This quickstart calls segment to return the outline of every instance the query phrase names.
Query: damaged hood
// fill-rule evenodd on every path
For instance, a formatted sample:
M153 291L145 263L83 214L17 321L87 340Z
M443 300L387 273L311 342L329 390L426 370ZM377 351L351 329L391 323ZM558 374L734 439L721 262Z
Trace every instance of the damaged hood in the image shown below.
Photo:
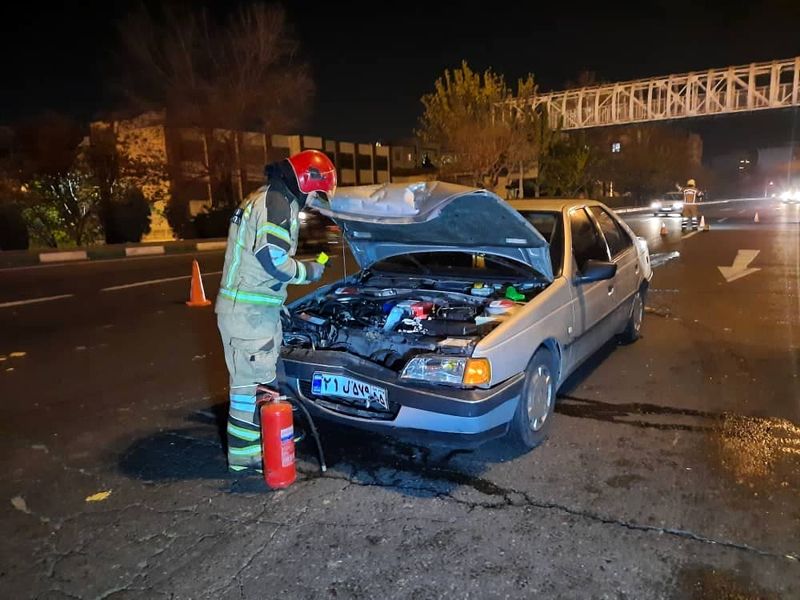
M529 265L549 281L553 278L548 243L534 227L498 196L486 190L442 182L421 182L412 184L396 183L340 188L329 203L316 197L310 198L308 205L336 222L341 228L359 265L364 268L387 257L410 252L456 250L499 255Z

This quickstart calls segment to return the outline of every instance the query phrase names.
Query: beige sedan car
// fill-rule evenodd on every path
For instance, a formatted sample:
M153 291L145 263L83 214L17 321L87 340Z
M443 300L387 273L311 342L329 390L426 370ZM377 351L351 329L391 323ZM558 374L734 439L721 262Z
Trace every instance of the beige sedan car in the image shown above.
M434 434L466 446L503 436L519 448L532 449L547 436L558 387L579 365L614 336L632 342L640 335L646 290L651 276L648 248L607 206L588 200L505 201L485 190L438 182L390 184L339 189L330 204L316 201L315 208L338 223L361 270L292 303L284 327L282 383L285 391L299 397L313 414L347 425L377 430Z

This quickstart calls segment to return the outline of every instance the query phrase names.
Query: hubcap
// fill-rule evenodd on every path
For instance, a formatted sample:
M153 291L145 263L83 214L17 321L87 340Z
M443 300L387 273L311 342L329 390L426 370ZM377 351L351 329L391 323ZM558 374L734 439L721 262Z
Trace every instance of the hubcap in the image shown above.
M551 374L548 367L541 365L536 368L530 383L527 401L528 424L533 431L539 431L543 427L552 407L553 397L553 392L551 382Z
M634 329L637 334L639 333L642 325L644 309L641 297L641 294L637 293L634 300L633 317L633 323Z

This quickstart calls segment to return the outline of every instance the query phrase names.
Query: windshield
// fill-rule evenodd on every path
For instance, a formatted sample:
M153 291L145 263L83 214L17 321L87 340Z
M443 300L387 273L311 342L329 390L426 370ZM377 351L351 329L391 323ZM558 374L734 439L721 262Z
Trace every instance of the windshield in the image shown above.
M562 216L560 212L528 211L519 211L526 220L543 236L550 246L549 250L553 274L556 277L560 275L563 262L564 245L563 226Z
M537 278L541 276L532 268L527 265L508 258L481 253L474 253L459 251L443 251L439 252L422 252L408 253L389 257L375 263L372 267L372 271L396 274L460 277L477 280L494 279L516 280Z

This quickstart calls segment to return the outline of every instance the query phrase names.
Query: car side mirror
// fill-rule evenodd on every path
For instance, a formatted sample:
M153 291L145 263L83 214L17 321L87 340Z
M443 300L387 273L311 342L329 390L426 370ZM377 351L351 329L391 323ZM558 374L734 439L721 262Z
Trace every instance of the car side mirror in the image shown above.
M576 279L576 283L582 284L595 282L599 281L608 280L614 277L618 266L612 262L589 259L586 263Z

